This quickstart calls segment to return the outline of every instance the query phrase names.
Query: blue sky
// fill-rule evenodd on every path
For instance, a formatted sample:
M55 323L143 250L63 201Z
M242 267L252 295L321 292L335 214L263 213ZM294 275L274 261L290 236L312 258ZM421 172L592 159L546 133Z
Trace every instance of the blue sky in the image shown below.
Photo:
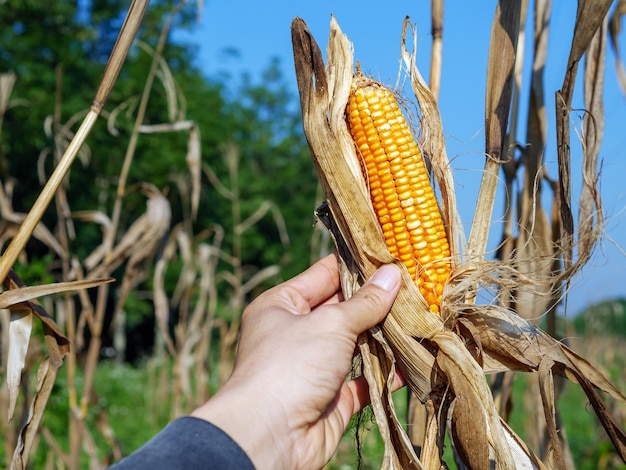
M430 48L430 2L390 0L383 2L364 0L359 2L318 0L311 2L279 0L261 2L243 1L205 0L197 29L186 39L198 47L197 63L209 77L228 70L235 78L244 71L256 80L274 57L278 58L286 80L297 94L291 47L290 24L299 15L307 24L323 51L326 47L331 13L335 15L342 29L354 44L355 56L365 72L390 85L395 85L398 72L400 36L403 19L408 15L418 30L418 66L424 76L428 76ZM466 227L470 225L484 161L484 85L491 24L496 2L473 2L470 9L465 2L447 0L445 4L442 81L439 102L443 122L448 154L454 168L461 214ZM592 260L574 280L569 295L568 315L575 314L591 303L619 296L626 297L626 257L615 245L626 247L625 192L626 158L626 100L618 88L612 50L608 45L605 91L605 135L602 151L602 192L607 220L605 239ZM573 29L576 2L552 2L553 10L545 89L549 124L548 143L544 158L551 176L556 177L554 141L554 92L561 87ZM581 154L576 135L572 131L572 172L574 176L573 195L579 192ZM583 108L581 86L575 91L574 108ZM501 198L497 200L494 217L501 216ZM622 56L626 52L626 34L621 35ZM500 229L496 226L492 246L500 239ZM579 126L579 114L572 114L573 125ZM530 55L532 44L527 36L526 49ZM520 103L524 106L528 95L523 92ZM225 53L228 49L238 51L237 55ZM405 94L410 97L410 89L405 88Z

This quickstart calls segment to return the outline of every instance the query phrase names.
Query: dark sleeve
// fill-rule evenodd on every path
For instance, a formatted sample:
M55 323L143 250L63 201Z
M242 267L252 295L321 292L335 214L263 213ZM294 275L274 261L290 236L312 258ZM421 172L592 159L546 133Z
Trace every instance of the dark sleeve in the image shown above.
M183 417L173 421L148 442L135 452L113 465L110 470L142 469L159 470L172 469L254 470L254 466L244 451L224 431L208 422L198 418L190 417Z

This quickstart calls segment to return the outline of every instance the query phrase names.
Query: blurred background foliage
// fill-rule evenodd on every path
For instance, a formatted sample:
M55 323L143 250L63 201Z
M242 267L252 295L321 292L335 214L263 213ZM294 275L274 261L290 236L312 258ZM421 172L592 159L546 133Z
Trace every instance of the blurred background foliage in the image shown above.
M228 187L238 185L242 220L252 215L265 200L279 207L289 238L288 248L282 243L272 218L268 215L247 231L241 249L241 261L244 266L280 265L280 277L272 279L272 284L303 270L310 262L310 246L317 181L302 131L296 96L289 92L277 61L271 61L259 82L252 81L248 76L233 77L226 71L215 78L206 78L193 64L194 46L168 40L163 54L181 97L177 117L194 121L200 131L202 163L210 166L219 180ZM48 2L8 0L0 7L0 72L16 72L16 80L0 136L0 179L16 179L13 201L13 211L26 213L43 185L38 169L48 175L53 167L54 142L46 126L64 126L69 121L83 116L92 98L126 12L127 2L119 0L97 0L81 2ZM110 214L118 177L134 121L134 115L145 81L165 15L174 5L168 1L153 1L144 19L136 45L127 59L100 121L88 138L88 157L73 165L67 192L72 211L98 209ZM183 133L141 134L127 185L147 180L166 194L172 208L172 226L184 219L185 201L177 185L177 178L186 178L188 173L185 159L187 140ZM200 206L193 228L194 234L216 223L224 228L226 245L232 242L232 208L230 202L221 197L203 173ZM157 79L151 93L144 125L171 122L165 87ZM72 254L82 259L94 250L101 238L98 226L77 222L76 239L71 243ZM236 182L232 182L222 154L225 145L236 141L240 155ZM197 6L189 3L178 15L172 32L193 27ZM28 249L29 263L49 263L46 246L31 240ZM122 224L127 226L144 208L140 199L135 211L129 194ZM50 210L43 223L53 228L56 215ZM116 115L113 135L106 121L113 111ZM150 316L152 309L145 306L129 310ZM142 302L134 296L131 302Z

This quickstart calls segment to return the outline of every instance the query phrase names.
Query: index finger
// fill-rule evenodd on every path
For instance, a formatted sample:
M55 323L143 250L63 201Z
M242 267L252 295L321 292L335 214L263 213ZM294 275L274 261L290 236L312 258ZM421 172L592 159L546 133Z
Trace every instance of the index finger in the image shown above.
M333 253L320 260L315 263L304 272L285 282L284 285L296 290L300 295L308 304L310 308L314 308L336 294L340 288L340 278L337 258Z

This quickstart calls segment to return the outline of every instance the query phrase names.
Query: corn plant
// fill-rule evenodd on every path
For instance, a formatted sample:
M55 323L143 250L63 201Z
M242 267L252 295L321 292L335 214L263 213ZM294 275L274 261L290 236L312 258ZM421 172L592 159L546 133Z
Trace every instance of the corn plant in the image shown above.
M398 152L384 153L384 147L398 149L406 144L393 113L385 112L379 96L368 105L351 104L363 79L355 69L352 45L333 17L326 61L304 21L298 18L292 23L292 38L304 128L327 201L317 212L329 230L342 260L344 294L348 295L382 263L400 264L404 285L387 320L360 340L363 373L368 380L376 422L385 445L382 468L441 468L445 433L450 436L459 468L572 468L572 463L557 414L558 375L580 385L620 457L626 459L626 437L619 419L612 415L597 390L605 392L614 401L625 402L626 397L598 368L534 324L547 312L552 315L571 279L589 259L604 221L598 187L597 153L601 135L602 110L599 102L610 1L598 3L579 1L570 57L561 90L556 90L558 175L550 177L542 163L547 121L543 104L542 80L550 2L536 2L531 109L525 139L515 135L523 56L518 45L527 13L527 2L498 2L493 22L486 83L485 124L485 160L475 214L468 240L464 238L456 207L454 180L446 154L441 121L437 107L441 38L434 36L430 89L416 67L416 38L407 19L403 25L400 55L421 111L420 146L438 186L452 269L438 306L429 295L438 292L422 288L434 280L427 268L431 254L418 237L410 250L404 252L398 242L385 243L387 231L403 234L411 225L417 225L404 210L421 197L416 190L406 198L400 195L403 182L384 188L391 176L381 176L385 165L393 167ZM582 137L584 187L578 199L579 221L575 228L572 208L569 115L578 64L585 55L585 98L589 118L584 121ZM537 381L530 390L541 426L537 441L526 444L507 423L509 400L505 386L514 372L526 372ZM521 175L524 182L520 195L507 201L505 230L496 261L487 258L487 243L501 168L508 186ZM410 439L396 414L388 386L398 366L418 402L408 424L415 428ZM546 180L555 200L551 222L539 201L541 182ZM433 1L433 29L441 31L443 5ZM477 303L477 294L482 288L496 292L491 303ZM353 120L371 119L373 125L361 131L352 125ZM492 391L485 376L495 375ZM373 152L376 164L368 163L368 152ZM522 148L522 158L516 158L515 148ZM387 200L376 192L381 186ZM409 258L409 268L399 262ZM621 1L615 15L624 9ZM397 230L393 223L402 218ZM404 176L413 172L406 166ZM442 239L434 233L431 241Z

